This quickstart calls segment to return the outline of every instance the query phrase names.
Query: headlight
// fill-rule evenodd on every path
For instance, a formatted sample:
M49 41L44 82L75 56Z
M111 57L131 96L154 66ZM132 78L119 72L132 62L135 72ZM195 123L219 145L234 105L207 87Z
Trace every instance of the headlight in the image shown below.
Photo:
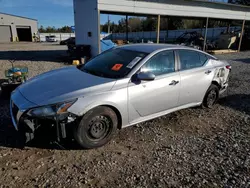
M53 116L63 114L67 112L68 108L72 106L75 102L77 100L73 100L75 101L66 102L48 106L40 107L32 109L29 111L28 111L27 115L37 117L42 117Z
M45 106L47 107L42 107L33 109L28 112L27 114L30 116L40 116L38 117L47 116L52 116L56 115L56 109L51 106Z

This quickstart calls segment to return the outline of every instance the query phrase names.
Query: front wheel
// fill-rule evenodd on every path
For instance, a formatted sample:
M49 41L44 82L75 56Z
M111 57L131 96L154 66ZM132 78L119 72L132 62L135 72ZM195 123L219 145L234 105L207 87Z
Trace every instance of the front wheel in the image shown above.
M79 124L75 129L74 131L74 135L76 140L83 148L90 149L100 147L104 145L110 141L112 137L115 133L117 129L118 124L118 120L116 114L112 109L108 107L101 106L93 109L86 113L83 117Z
M217 101L219 97L219 90L218 86L217 86L213 84L212 84L209 88L204 98L202 106L208 108L212 108Z

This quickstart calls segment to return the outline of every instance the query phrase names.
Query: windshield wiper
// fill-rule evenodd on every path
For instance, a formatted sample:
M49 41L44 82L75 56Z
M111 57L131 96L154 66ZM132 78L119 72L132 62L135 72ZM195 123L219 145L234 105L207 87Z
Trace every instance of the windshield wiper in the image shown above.
M92 70L89 70L84 68L84 69L81 70L83 71L90 74L97 76L106 78L115 79L116 79L121 77L117 75L113 75L105 74L105 73Z
M90 74L101 77L104 77L104 74L103 73L92 70L89 70L84 68L83 71Z

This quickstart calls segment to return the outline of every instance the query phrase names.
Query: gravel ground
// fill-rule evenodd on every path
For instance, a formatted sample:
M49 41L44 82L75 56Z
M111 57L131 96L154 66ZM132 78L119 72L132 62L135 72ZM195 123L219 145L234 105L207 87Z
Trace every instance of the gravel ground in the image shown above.
M8 100L1 98L0 103L0 187L234 187L241 188L250 187L250 80L250 51L227 55L218 55L219 59L227 59L233 67L228 95L223 97L213 110L194 108L184 110L121 130L110 143L101 148L93 150L80 150L72 144L64 150L60 149L54 145L47 145L27 147L23 149L15 148L15 134L9 118ZM22 50L19 55L15 54L18 64L29 66L31 77L42 72L64 66L63 60L65 56L65 47L49 44L14 44L0 45L0 79L3 78L3 70L10 66L8 60L13 52L6 52L6 48L15 51Z
M53 69L59 68L65 65L62 63L68 60L65 58L67 55L66 51L67 47L65 46L61 46L55 43L49 44L51 43L43 43L39 44L35 43L8 43L2 44L0 42L0 61L1 65L0 70L0 79L4 78L4 70L11 67L11 63L9 60L15 61L14 64L17 65L27 66L29 69L29 76L32 77L43 72Z

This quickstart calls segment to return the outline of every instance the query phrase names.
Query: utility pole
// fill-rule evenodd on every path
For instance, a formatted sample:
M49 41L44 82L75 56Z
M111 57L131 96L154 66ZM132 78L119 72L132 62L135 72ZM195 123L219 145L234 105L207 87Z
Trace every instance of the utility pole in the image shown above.
M160 25L161 21L160 23L161 17L162 16L158 15L158 19L156 20L158 20L157 27L157 43L161 42L160 41Z
M209 22L209 18L207 16L206 22L205 35L204 40L203 51L206 51L207 38L208 26Z
M240 52L241 48L242 41L244 33L245 24L245 20L243 20L242 26L241 37L240 35L240 40L238 48L238 52Z
M126 15L126 41L128 42L129 41L128 32L128 15Z
M108 33L110 33L110 19L108 14Z

